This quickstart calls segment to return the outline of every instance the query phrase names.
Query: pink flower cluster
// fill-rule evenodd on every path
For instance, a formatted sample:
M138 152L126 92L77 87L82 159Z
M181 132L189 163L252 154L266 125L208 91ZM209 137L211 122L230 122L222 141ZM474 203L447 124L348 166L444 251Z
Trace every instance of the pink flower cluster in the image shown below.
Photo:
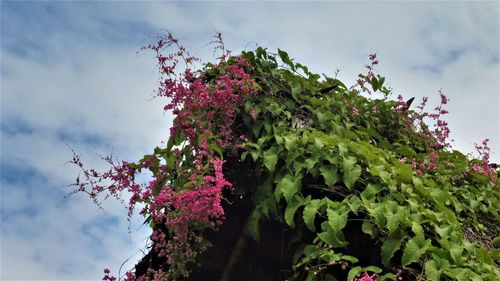
M415 170L417 175L419 175L425 172L428 172L433 170L436 169L438 161L439 156L437 152L433 150L432 149L429 153L429 158L430 160L428 162L424 162L418 163L415 157L412 160L412 168Z
M155 243L160 256L165 256L169 264L174 267L179 263L196 255L189 244L193 241L201 239L190 230L194 224L216 227L222 222L224 213L221 205L222 189L231 187L231 183L225 180L222 172L223 162L213 155L210 144L226 149L237 145L239 138L235 137L231 128L237 107L241 106L247 96L255 93L254 80L244 70L249 64L240 57L229 57L230 52L225 50L220 33L218 33L213 42L222 52L219 64L208 66L204 73L197 76L188 67L180 74L174 74L179 60L184 60L187 67L194 59L186 51L171 35L165 37L156 45L147 47L156 52L161 74L164 78L160 84L158 95L169 98L169 103L165 106L165 110L171 110L176 117L170 132L173 137L181 132L187 139L186 145L190 147L194 158L193 167L187 171L190 184L183 187L180 191L165 185L160 194L150 201L149 209L142 212L151 214L155 225L165 224L166 228L173 231L173 237L169 237L159 226L155 229L151 238ZM165 56L162 53L164 46L177 46L179 52ZM179 270L187 277L187 272L180 266ZM207 174L207 167L212 170L214 174ZM218 75L210 75L211 71ZM141 201L145 202L144 196Z
M367 69L367 74L365 75L360 75L358 79L356 81L356 85L352 86L354 87L359 86L361 90L370 94L372 93L372 91L364 85L367 83L371 83L373 78L374 78L374 66L378 64L379 62L376 53L370 53L369 56L370 64L365 65L366 71ZM360 92L359 91L355 89L351 89L351 92L356 93Z
M428 156L429 160L425 161L419 163L416 158L412 158L412 166L416 173L421 174L436 169L439 156L437 152L439 149L451 147L451 145L449 141L450 131L448 123L441 119L443 115L448 114L448 111L444 107L448 102L449 100L443 92L439 89L440 100L440 104L434 109L434 113L429 113L425 111L425 108L429 97L424 97L418 106L419 112L412 112L408 111L408 105L401 95L397 96L396 103L395 112L400 113L408 129L416 132L422 139L430 149ZM424 119L426 118L430 118L434 125L434 129L430 130Z
M448 102L449 100L443 92L439 89L440 100L440 104L434 109L434 113L429 113L424 111L429 97L423 97L422 102L416 107L421 110L418 112L412 112L410 116L405 119L405 123L411 128L418 132L422 138L429 142L429 147L437 149L448 147L452 147L449 141L450 131L448 123L441 119L442 116L449 113L444 107ZM399 95L396 101L395 111L406 115L408 112L408 106L401 95ZM425 122L425 118L430 118L434 124L434 129L430 130Z
M489 159L490 153L490 149L488 145L489 139L484 139L481 145L475 144L475 147L479 154L481 158L481 165L477 164L473 164L472 168L472 171L483 175L484 176L489 177L492 182L496 182L497 177L497 173L494 168L490 166Z
M222 190L233 186L224 177L222 172L223 162L216 158L211 162L213 167L215 176L207 175L203 177L203 181L198 184L194 184L184 187L183 192L176 192L169 186L164 186L160 194L152 199L152 203L147 206L148 210L146 212L151 214L152 218L156 225L164 224L168 230L174 230L174 236L172 240L159 227L154 230L151 239L156 242L157 249L161 256L165 256L170 263L174 263L177 258L188 258L195 254L191 249L189 241L197 238L190 233L190 228L195 224L210 225L215 228L223 221L224 211L221 205ZM159 211L165 208L169 209L169 212Z
M241 106L247 97L256 93L255 82L245 70L249 65L242 57L229 57L230 52L225 49L219 32L213 42L222 53L218 65L207 64L202 72L194 72L188 67L199 59L190 55L177 39L170 34L161 38L158 43L143 48L155 51L162 79L156 95L170 99L164 110L171 110L176 117L170 132L170 138L184 137L183 148L173 147L169 150L169 156L175 156L175 162L168 162L162 153L156 153L136 163L121 162L116 164L110 156L103 159L111 165L109 171L102 173L85 169L79 157L75 154L71 162L79 166L83 172L84 181L77 177L76 192L86 192L99 205L97 195L106 191L106 197L113 196L120 199L120 194L125 191L131 194L128 208L129 221L135 206L139 203L145 204L140 213L150 218L155 227L151 236L157 256L165 259L167 267L158 269L149 268L146 275L138 276L137 280L150 279L161 279L165 276L188 276L187 264L201 251L202 233L192 229L215 228L221 224L224 218L224 211L221 205L222 191L233 185L225 179L223 172L224 163L213 150L215 146L224 151L229 151L233 148L237 148L242 139L233 133L232 127L237 108ZM153 179L147 184L138 184L135 180L135 174L142 170L150 170L153 174ZM104 280L115 281L106 268ZM162 52L169 47L176 48L175 52L166 55ZM128 272L125 280L136 280L134 273ZM181 72L177 68L179 64L185 64L185 69ZM256 118L257 113L254 109L250 114L252 118Z
M397 100L396 98L396 103L395 112L401 113L402 112L406 112L407 106L406 102L403 97L402 95L398 95Z
M107 281L116 281L116 277L115 277L111 275L110 274L110 270L107 268L104 269L104 274L105 274L102 280Z
M431 144L431 147L439 148L444 147L449 147L451 146L448 141L450 130L447 122L441 120L441 116L450 113L446 109L442 108L447 104L449 100L443 92L439 89L439 94L441 99L440 101L440 105L435 108L435 113L429 114L429 117L435 121L433 135L435 138L435 142Z
M365 272L363 275L352 280L355 281L376 281L378 277L378 274L376 273L372 274L374 275L369 275L369 274Z
M165 110L172 110L176 118L170 131L173 136L179 127L192 145L197 143L197 137L201 135L217 136L217 145L226 146L234 143L231 128L235 113L235 109L242 104L246 96L255 93L254 80L243 70L248 67L248 63L241 57L228 57L229 53L225 49L219 32L213 42L217 49L221 49L223 53L219 65L212 65L212 70L220 72L222 70L222 74L211 78L208 74L196 76L191 69L187 67L182 74L176 74L175 71L180 59L184 60L187 65L196 60L170 35L164 38L156 45L146 47L155 50L160 68L160 74L165 77L160 84L158 96L170 98L169 103L165 106ZM162 54L163 48L176 45L180 51L166 56Z

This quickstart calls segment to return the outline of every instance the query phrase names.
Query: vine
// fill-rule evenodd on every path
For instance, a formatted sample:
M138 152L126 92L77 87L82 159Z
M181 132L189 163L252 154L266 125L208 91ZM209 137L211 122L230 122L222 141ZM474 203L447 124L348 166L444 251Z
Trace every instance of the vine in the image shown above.
M221 54L216 63L205 63L200 71L191 70L197 60L170 34L144 48L155 53L161 76L158 96L167 98L166 110L171 110L175 117L166 146L157 148L137 162L113 162L111 157L104 158L112 167L104 173L86 169L76 153L72 161L82 169L84 177L75 183L77 192L86 192L99 205L98 195L102 193L119 198L122 192L130 193L129 218L139 202L144 206L140 211L153 231L151 252L161 261L143 272L131 271L124 276L125 280L178 280L189 277L199 255L209 247L203 233L209 229L217 229L224 221L225 214L221 202L227 193L235 192L252 197L254 207L246 229L255 240L260 238L260 223L264 220L283 222L294 232L295 257L290 278L294 280L494 280L500 279L498 239L500 227L497 204L499 197L498 171L490 165L488 139L476 147L482 159L470 159L452 148L449 139L450 129L442 117L448 113L445 107L449 100L440 89L440 105L431 113L426 111L427 97L414 111L411 107L413 99L406 101L402 96L390 101L392 90L384 85L385 78L375 74L375 67L379 62L375 53L370 55L366 74L361 74L355 86L349 88L337 79L312 73L306 66L295 62L281 49L276 55L260 47L233 57L224 46L221 35L217 34L213 42ZM352 252L356 242L345 234L350 231L358 231L372 247L371 260ZM149 184L138 184L134 177L144 170L150 171L153 176ZM256 179L252 184L244 184L231 174L243 171ZM106 268L104 280L115 280ZM240 165L227 165L228 158ZM371 94L382 93L382 98L376 99Z

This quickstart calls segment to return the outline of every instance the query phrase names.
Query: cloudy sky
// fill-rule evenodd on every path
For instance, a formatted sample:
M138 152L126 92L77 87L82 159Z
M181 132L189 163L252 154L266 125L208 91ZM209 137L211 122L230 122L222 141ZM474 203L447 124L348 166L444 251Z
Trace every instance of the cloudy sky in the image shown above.
M169 116L162 112L163 101L152 98L158 79L152 53L136 51L169 29L195 54L207 61L214 58L210 48L205 46L216 30L222 32L227 45L234 53L260 45L273 50L279 48L288 51L291 57L320 73L332 74L340 68L339 78L351 85L368 60L368 53L377 52L381 62L376 70L386 77L394 92L408 98L427 96L434 102L438 101L438 90L442 88L451 99L448 118L456 148L466 153L474 151L474 144L490 137L493 162L500 162L499 2L333 2L163 2L17 2L1 1L1 8L1 257L0 280L98 280L102 278L102 269L107 266L115 273L127 258L132 257L123 269L131 269L141 254L133 255L144 247L149 231L140 227L141 218L134 217L129 234L125 207L110 200L101 211L85 196L79 194L64 200L64 195L70 191L66 186L76 178L77 170L66 163L71 157L71 147L79 152L90 166L105 167L97 155L112 152L120 159L135 160L168 137Z

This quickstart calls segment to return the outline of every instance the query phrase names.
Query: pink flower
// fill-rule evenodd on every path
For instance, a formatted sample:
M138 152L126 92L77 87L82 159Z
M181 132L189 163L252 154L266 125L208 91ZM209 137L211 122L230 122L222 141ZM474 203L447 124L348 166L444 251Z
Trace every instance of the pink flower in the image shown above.
M352 115L355 116L359 116L359 110L355 107L353 107L352 110Z
M376 281L378 276L376 273L371 276L367 273L363 273L365 274L360 277L356 278L352 281Z
M136 280L135 275L133 272L129 271L128 271L125 276L125 279L123 280L128 281L134 281Z

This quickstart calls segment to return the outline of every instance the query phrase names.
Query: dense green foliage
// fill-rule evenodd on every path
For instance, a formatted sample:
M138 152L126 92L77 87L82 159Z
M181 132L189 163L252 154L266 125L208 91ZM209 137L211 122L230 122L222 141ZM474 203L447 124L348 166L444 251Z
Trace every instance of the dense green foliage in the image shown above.
M283 51L273 54L262 48L233 57L225 50L219 33L214 43L223 53L217 64L206 63L200 71L193 71L189 68L195 60L170 33L156 44L145 47L156 52L162 78L157 95L170 98L165 110L172 110L175 118L167 144L137 162L114 164L111 158L105 158L113 167L105 174L85 169L77 155L73 160L84 172L84 181L76 180L77 191L87 192L95 201L101 191L117 197L121 191L130 191L129 216L137 203L144 204L141 213L153 230L151 250L155 257L126 275L127 280L177 280L188 277L198 257L209 246L203 235L206 229L216 229L225 221L221 200L230 193L252 198L253 208L245 229L257 240L262 234L259 227L263 219L287 225L293 233L291 247L296 249L291 276L295 280L448 280L500 280L499 222L498 205L500 194L498 172L488 164L489 151L487 140L477 146L481 159L471 159L452 149L448 142L449 130L442 118L448 98L440 92L441 104L431 113L425 112L426 97L418 107L418 112L411 108L412 99L405 102L401 96L391 101L392 90L384 85L385 78L374 74L376 55L370 55L371 64L366 66L368 73L360 76L355 86L348 87L336 78L311 73L307 67L295 62ZM152 179L147 185L137 183L134 176L144 170L151 171ZM175 69L179 62L185 62L186 68L184 72ZM166 56L161 52L170 47L178 49ZM106 269L104 280L114 280Z
M407 121L412 115L410 110L397 111L397 102L388 99L391 90L383 86L384 78L374 75L370 82L372 90L384 93L382 99L366 98L336 79L311 73L308 68L291 60L281 49L276 56L259 47L255 52L244 52L243 56L250 64L249 72L259 84L259 94L247 101L241 116L244 126L237 129L247 137L240 159L254 161L256 174L263 181L251 191L256 206L252 216L251 231L255 239L259 239L259 220L266 219L284 221L295 231L298 241L304 242L305 232L314 232L316 237L308 243L301 245L295 256L295 278L303 277L306 271L307 280L335 280L331 268L341 265L348 270L349 281L364 271L380 273L379 281L396 279L396 272L402 270L414 280L500 280L499 251L491 242L499 232L498 204L500 197L498 180L471 171L472 164L462 153L442 147L432 148L428 138L421 133L428 128L422 124L417 128ZM348 244L343 231L350 228L359 228L370 237L374 248L380 247L380 264L359 264L360 257L344 254ZM437 160L433 169L417 172L406 159L429 164L431 151ZM257 118L251 118L251 110Z

